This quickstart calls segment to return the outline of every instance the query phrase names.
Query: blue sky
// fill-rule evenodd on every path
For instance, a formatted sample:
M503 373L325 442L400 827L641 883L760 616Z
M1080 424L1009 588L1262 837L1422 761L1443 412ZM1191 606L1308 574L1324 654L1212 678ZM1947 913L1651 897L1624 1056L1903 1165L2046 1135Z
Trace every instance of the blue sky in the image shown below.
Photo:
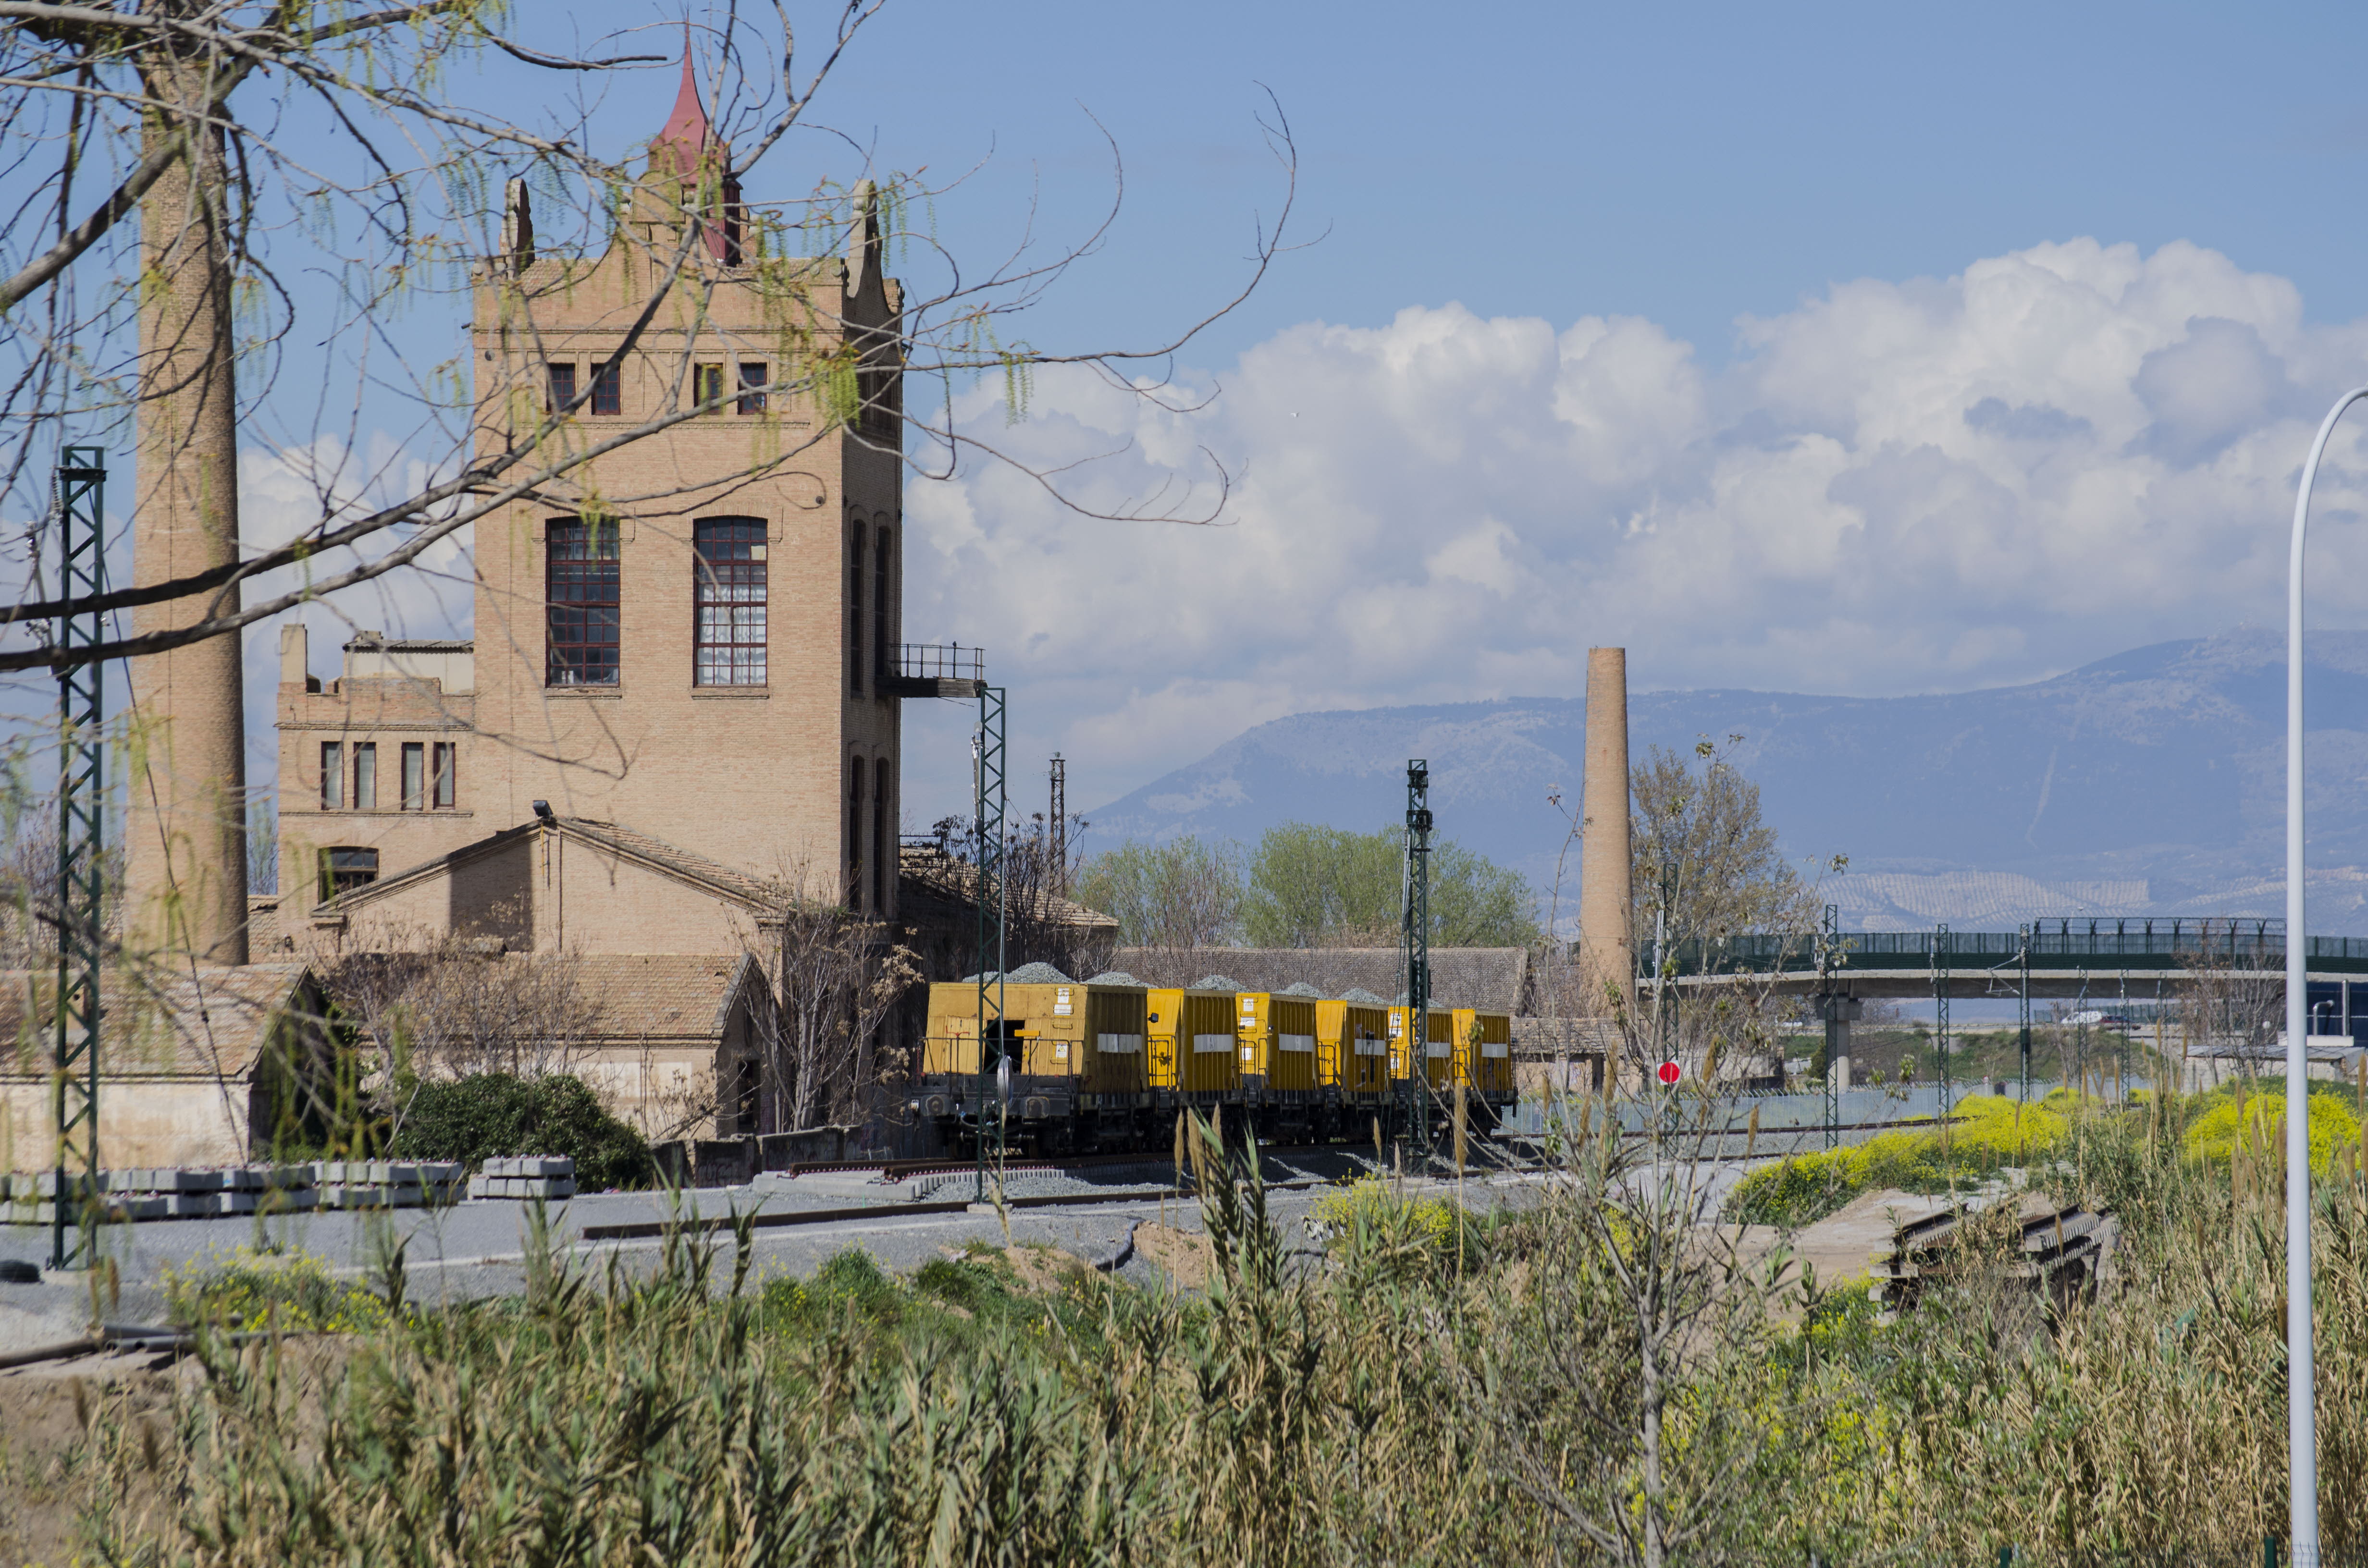
M1432 7L1316 5L961 4L905 0L868 27L814 113L846 137L792 139L749 177L759 200L876 166L965 176L928 214L940 240L968 258L999 256L1030 218L1048 252L1087 232L1111 194L1108 133L1126 163L1126 201L1115 230L1027 318L1029 341L1054 350L1156 343L1231 292L1282 187L1257 123L1272 91L1301 149L1297 240L1253 299L1192 344L1178 371L1217 402L1190 417L1144 408L1076 378L1047 376L1010 446L1046 465L1126 444L1089 482L1108 500L1192 474L1204 447L1238 482L1221 529L1084 522L991 465L911 488L906 635L984 644L1012 693L1014 757L1069 753L1074 803L1099 805L1262 721L1298 710L1573 691L1589 642L1626 643L1636 684L1894 692L2033 679L2127 646L2275 619L2280 509L2317 408L2368 369L2368 14L2332 6ZM2342 522L2368 505L2361 455L2347 437L2329 479L2320 625L2368 625L2368 554ZM249 457L250 521L259 538L297 524L307 488L268 447L305 434L320 382L297 373ZM913 705L906 750L908 826L962 803L967 753L958 711ZM595 5L519 12L533 42L639 28L637 47L671 53L681 11ZM466 600L448 585L377 589L346 620L427 635L459 629ZM673 68L609 78L596 122L620 153L665 119ZM356 430L356 448L391 469L436 460L393 414ZM505 64L455 85L461 96L528 103L548 82ZM258 764L268 764L269 629L251 642ZM989 387L967 392L962 416L999 434L1005 413ZM445 327L432 305L405 320L407 341L430 345ZM810 63L828 12L794 12Z

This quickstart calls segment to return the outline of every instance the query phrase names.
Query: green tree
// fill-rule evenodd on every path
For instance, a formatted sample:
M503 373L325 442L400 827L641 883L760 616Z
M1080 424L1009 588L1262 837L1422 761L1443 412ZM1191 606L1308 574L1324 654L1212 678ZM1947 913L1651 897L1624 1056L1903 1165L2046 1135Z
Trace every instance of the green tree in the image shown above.
M1405 858L1403 831L1394 825L1366 835L1298 822L1269 828L1252 857L1242 915L1247 937L1253 946L1394 945L1402 933ZM1434 846L1429 862L1429 940L1439 946L1524 946L1537 937L1534 894L1520 874L1452 842Z
M1633 808L1632 856L1635 931L1639 953L1647 955L1657 915L1665 915L1668 941L1713 940L1745 932L1805 928L1816 922L1816 892L1782 857L1776 831L1762 819L1759 789L1729 759L1741 735L1730 735L1725 747L1702 738L1689 757L1657 745L1632 771ZM1846 860L1837 856L1832 868L1839 871Z
M1122 946L1189 949L1228 944L1238 937L1243 900L1241 857L1236 846L1187 836L1160 843L1130 840L1085 862L1076 876L1075 895L1079 901L1117 919Z

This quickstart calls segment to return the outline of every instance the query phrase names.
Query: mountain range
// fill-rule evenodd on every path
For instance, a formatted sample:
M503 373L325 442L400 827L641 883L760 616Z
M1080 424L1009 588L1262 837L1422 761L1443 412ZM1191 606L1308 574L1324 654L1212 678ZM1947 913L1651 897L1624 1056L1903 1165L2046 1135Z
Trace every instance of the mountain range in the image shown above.
M1631 758L1713 738L1760 789L1763 813L1807 875L1846 854L1847 871L1824 875L1824 892L1851 928L1996 928L2048 917L2283 915L2284 646L2282 633L2243 631L2138 648L2032 684L1940 695L1859 698L1731 689L1632 693ZM1086 847L1190 834L1253 843L1267 827L1292 819L1368 830L1402 820L1406 759L1427 757L1440 834L1524 872L1566 925L1575 908L1578 855L1564 811L1578 806L1587 716L1581 699L1545 697L1298 714L1253 727L1201 759L1091 812ZM2305 648L2306 812L2312 928L2368 935L2368 632L2314 632Z

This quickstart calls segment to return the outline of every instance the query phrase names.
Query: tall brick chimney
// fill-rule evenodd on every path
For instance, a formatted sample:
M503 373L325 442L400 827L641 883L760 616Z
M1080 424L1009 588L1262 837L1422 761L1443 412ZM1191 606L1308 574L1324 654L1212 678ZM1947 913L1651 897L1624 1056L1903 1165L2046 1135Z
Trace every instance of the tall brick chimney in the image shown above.
M1632 987L1634 970L1633 937L1628 716L1624 648L1594 648L1589 651L1585 726L1586 760L1582 807L1585 816L1581 845L1581 967L1589 1011L1602 1006L1606 983L1616 983L1624 994Z
M228 188L219 132L199 135L196 148L157 181L142 201L143 300L140 319L140 384L133 520L133 584L145 587L235 562L238 557L234 347L223 193ZM123 768L128 801L124 900L129 938L162 957L234 965L248 961L242 642L235 631L131 661L131 740ZM135 635L180 627L236 608L234 588L225 605L205 593L138 608L131 618Z

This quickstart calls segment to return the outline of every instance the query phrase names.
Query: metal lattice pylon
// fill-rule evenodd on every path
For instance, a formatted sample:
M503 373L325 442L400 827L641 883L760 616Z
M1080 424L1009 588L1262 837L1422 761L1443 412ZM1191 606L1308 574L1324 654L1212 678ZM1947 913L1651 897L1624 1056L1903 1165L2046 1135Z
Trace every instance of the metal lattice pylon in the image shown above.
M71 608L105 592L104 452L97 447L66 447L55 478L60 551L57 597L69 608L56 622L53 643L59 679L60 750L57 899L58 960L55 1001L52 1094L56 1136L51 1266L58 1269L88 1262L94 1248L94 1207L77 1198L96 1191L98 1180L100 968L102 935L104 774L102 665L86 653L103 640L103 616Z
M1950 930L1944 924L1936 926L1933 940L1933 968L1936 1017L1934 1037L1939 1115L1945 1119L1951 1112L1953 1096L1950 1048L1951 1018L1951 983L1949 945Z
M1406 862L1403 917L1407 1005L1406 1085L1405 1098L1417 1146L1428 1156L1429 1119L1428 1103L1428 1022L1430 984L1428 909L1428 860L1433 819L1427 802L1429 777L1427 759L1409 759L1406 769Z
M999 1063L1008 1061L1008 1040L1004 1022L1005 914L1003 903L1006 800L1006 688L981 685L979 726L974 741L974 766L977 888L978 1041L977 1201L985 1201L990 1096L995 1102L994 1135L999 1163L1005 1148L1008 1112L1008 1094L992 1094L986 1051L988 1019L994 1018Z

